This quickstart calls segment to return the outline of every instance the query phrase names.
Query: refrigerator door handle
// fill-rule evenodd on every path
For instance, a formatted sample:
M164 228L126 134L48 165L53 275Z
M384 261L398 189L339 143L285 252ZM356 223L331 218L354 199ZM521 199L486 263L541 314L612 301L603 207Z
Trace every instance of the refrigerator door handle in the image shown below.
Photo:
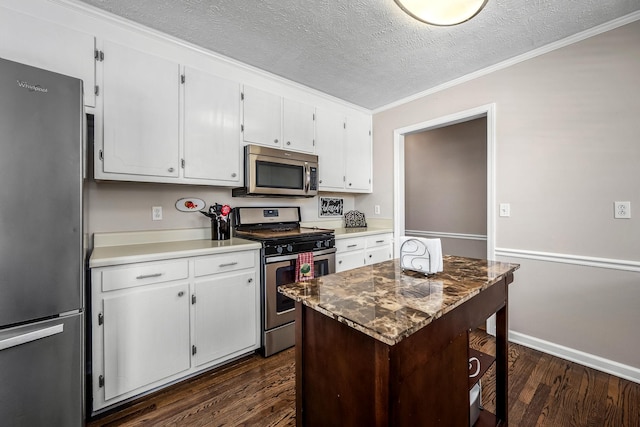
M41 329L18 335L5 338L0 337L0 351L13 347L27 343L54 335L59 334L63 332L63 324L57 325Z

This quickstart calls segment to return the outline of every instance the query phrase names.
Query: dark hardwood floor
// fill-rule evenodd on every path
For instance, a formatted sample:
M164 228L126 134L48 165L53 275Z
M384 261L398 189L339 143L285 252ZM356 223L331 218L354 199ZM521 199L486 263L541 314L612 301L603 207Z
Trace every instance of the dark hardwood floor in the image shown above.
M269 358L254 355L239 360L230 365L177 384L136 401L121 410L90 421L87 425L91 427L106 426L295 426L294 350L290 349ZM640 385L512 343L509 347L509 414L511 426L547 426L640 427ZM482 402L486 410L493 411L495 404L494 400L493 367L484 376ZM481 331L475 331L471 336L472 347L490 354L495 352L493 339Z

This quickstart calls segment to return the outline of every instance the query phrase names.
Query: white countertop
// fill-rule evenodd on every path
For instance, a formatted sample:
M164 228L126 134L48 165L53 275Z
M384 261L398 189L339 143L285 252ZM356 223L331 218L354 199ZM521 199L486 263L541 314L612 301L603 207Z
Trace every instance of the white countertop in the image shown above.
M224 253L261 248L261 243L254 241L232 237L231 239L218 241L209 239L210 233L209 227L200 229L174 230L109 233L95 233L94 238L94 248L90 257L89 264L90 268L102 267L151 261ZM336 240L347 238L360 237L384 233L393 233L393 228L381 226L370 226L359 228L334 228Z
M215 254L254 249L260 249L262 245L258 242L233 237L228 240L208 240L204 239L166 242L121 245L113 246L95 247L92 252L89 263L89 268L103 267L141 262Z
M378 234L385 233L392 233L394 229L387 227L374 227L368 226L370 227L346 228L335 228L335 236L336 240L346 238L361 237Z

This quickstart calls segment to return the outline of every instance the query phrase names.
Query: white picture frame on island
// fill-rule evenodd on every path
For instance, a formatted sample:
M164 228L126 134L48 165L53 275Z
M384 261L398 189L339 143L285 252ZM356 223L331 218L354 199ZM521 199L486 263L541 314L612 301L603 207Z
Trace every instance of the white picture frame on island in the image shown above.
M323 197L319 197L319 205L318 207L319 217L339 217L343 216L344 206L344 199L342 198Z

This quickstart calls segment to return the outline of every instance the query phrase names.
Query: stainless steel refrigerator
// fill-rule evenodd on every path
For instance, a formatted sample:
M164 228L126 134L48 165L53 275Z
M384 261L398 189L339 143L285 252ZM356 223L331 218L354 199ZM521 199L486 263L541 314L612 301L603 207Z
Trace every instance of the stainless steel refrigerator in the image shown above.
M83 209L82 205L83 171L82 151L83 123L82 81L77 79L5 60L0 57L0 426L75 426L83 424L83 327Z

